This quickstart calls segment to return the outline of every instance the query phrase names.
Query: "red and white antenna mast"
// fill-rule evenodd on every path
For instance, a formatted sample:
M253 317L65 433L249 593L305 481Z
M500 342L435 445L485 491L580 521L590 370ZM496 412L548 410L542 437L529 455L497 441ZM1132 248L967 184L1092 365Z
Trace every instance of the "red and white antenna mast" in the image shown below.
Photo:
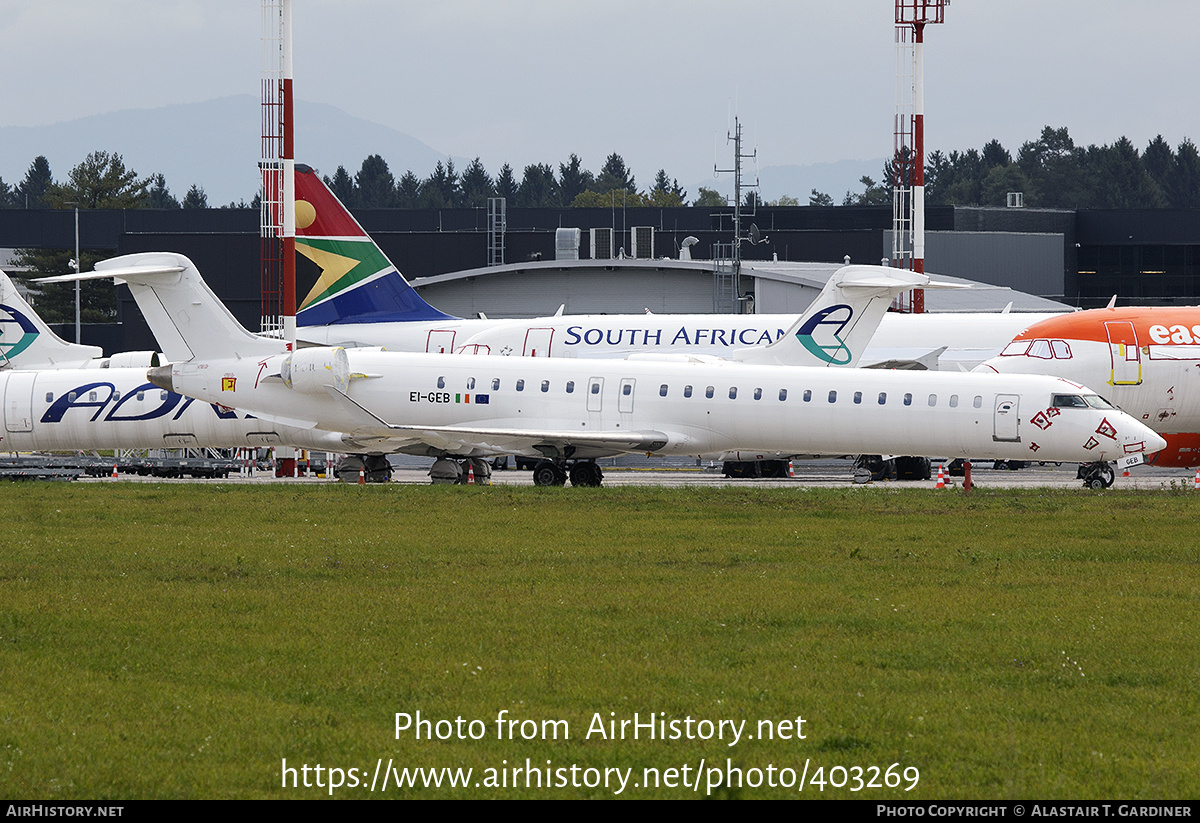
M294 348L296 338L294 141L293 130L291 0L262 0L262 39L263 51L261 161L263 187L261 201L261 242L262 332L280 335Z
M924 229L923 35L925 24L944 23L944 8L950 0L895 0L897 72L897 107L894 126L893 235L892 266L923 273L925 248ZM924 312L924 290L917 289L912 292L911 312Z

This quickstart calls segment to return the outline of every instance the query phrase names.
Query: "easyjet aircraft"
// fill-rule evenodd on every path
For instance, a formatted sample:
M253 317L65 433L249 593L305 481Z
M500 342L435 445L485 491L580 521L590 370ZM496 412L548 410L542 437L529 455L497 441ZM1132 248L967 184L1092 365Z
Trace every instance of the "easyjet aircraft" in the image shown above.
M1147 461L1157 465L1200 467L1200 307L1127 307L1089 310L1043 320L1024 330L998 355L976 369L1007 374L1050 374L1095 387L1116 405L1163 436L1168 447Z

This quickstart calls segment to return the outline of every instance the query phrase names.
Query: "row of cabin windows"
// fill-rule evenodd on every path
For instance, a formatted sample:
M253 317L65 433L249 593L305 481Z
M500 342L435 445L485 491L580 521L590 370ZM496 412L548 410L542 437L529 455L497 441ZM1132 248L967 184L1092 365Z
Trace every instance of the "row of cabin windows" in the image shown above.
M627 382L622 384L621 391L624 396L631 396L634 385ZM693 397L693 385L684 385L682 393L684 398ZM706 386L704 392L705 398L712 399L715 395L715 386ZM765 394L762 388L754 388L752 395L754 400L761 400ZM959 406L959 395L949 396L948 405L953 408ZM853 392L853 402L860 405L863 401L863 391ZM802 402L811 402L813 394L812 390L805 390L802 394ZM877 397L877 403L884 406L887 402L887 392L880 392ZM660 397L667 397L669 392L669 384L661 384L659 390ZM501 379L494 378L491 382L491 391L500 391ZM590 393L599 395L601 388L600 382L590 384ZM903 396L903 405L912 406L913 395L906 392ZM738 395L738 387L730 387L728 391L728 399L736 399ZM569 394L574 392L575 381L566 381L564 390ZM837 403L837 390L831 390L828 394L828 403ZM468 378L466 382L466 391L474 390L476 383L475 378ZM515 391L524 391L525 382L522 378L515 381ZM982 395L973 397L973 408L982 408ZM541 392L548 392L550 388L550 380L542 380L540 386ZM929 394L928 404L931 408L937 405L937 394ZM787 401L788 389L780 389L778 395L779 401ZM439 389L446 389L446 377L439 377L437 383Z
M94 402L98 400L98 392L93 390L88 393L88 402ZM114 391L109 399L114 402L120 401L122 394L118 391ZM77 392L69 392L67 396L68 402L75 402L78 398ZM47 392L45 396L45 402L50 403L54 401L54 392ZM145 400L146 391L139 391L136 395L136 400L141 401ZM169 393L165 390L160 390L160 400L166 401Z

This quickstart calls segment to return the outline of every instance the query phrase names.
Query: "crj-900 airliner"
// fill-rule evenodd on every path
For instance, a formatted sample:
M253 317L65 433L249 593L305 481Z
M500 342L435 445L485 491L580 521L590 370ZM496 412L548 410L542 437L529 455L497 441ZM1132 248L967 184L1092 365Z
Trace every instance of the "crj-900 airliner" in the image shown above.
M601 476L593 458L623 453L700 454L741 448L796 453L880 453L1068 461L1112 460L1130 453L1159 451L1164 440L1081 385L1051 377L789 367L684 358L674 361L507 358L403 353L321 346L288 353L283 343L254 336L239 325L203 283L196 268L182 255L154 252L104 261L91 276L111 276L128 283L164 350L169 340L191 351L187 359L149 370L150 381L167 390L238 408L279 423L378 438L399 450L434 449L447 453L539 453L547 457L534 482L564 483L566 461L573 458L572 483L598 485ZM803 346L793 332L778 341L783 346Z

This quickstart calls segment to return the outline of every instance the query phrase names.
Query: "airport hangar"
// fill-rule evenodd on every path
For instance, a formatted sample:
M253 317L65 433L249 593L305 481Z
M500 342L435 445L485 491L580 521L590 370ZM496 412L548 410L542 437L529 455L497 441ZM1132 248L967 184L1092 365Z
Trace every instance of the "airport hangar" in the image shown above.
M428 210L360 210L355 216L430 304L458 316L523 317L553 314L562 305L567 314L732 312L736 301L744 309L783 313L802 310L846 257L857 263L876 263L891 254L891 207L761 207L743 222L744 234L752 222L767 242L742 243L741 301L732 300L730 277L712 259L726 257L733 236L732 214L705 208L507 209L505 231L493 231L487 208ZM939 206L926 208L926 271L943 278L961 277L993 288L928 293L926 306L933 311L999 310L1012 301L1014 311L1049 310L1061 305L1102 306L1116 293L1122 303L1194 304L1200 289L1200 212L1187 210L1052 210ZM259 212L251 209L101 210L80 212L80 247L108 256L147 251L176 251L191 257L213 289L247 328L257 329L261 310ZM72 211L0 210L0 249L72 247L75 242ZM127 289L119 289L117 324L87 324L83 338L108 352L157 348ZM300 298L316 278L315 266L297 261ZM65 339L73 339L73 327L57 327ZM693 260L678 260L685 243ZM508 261L489 267L489 258Z

